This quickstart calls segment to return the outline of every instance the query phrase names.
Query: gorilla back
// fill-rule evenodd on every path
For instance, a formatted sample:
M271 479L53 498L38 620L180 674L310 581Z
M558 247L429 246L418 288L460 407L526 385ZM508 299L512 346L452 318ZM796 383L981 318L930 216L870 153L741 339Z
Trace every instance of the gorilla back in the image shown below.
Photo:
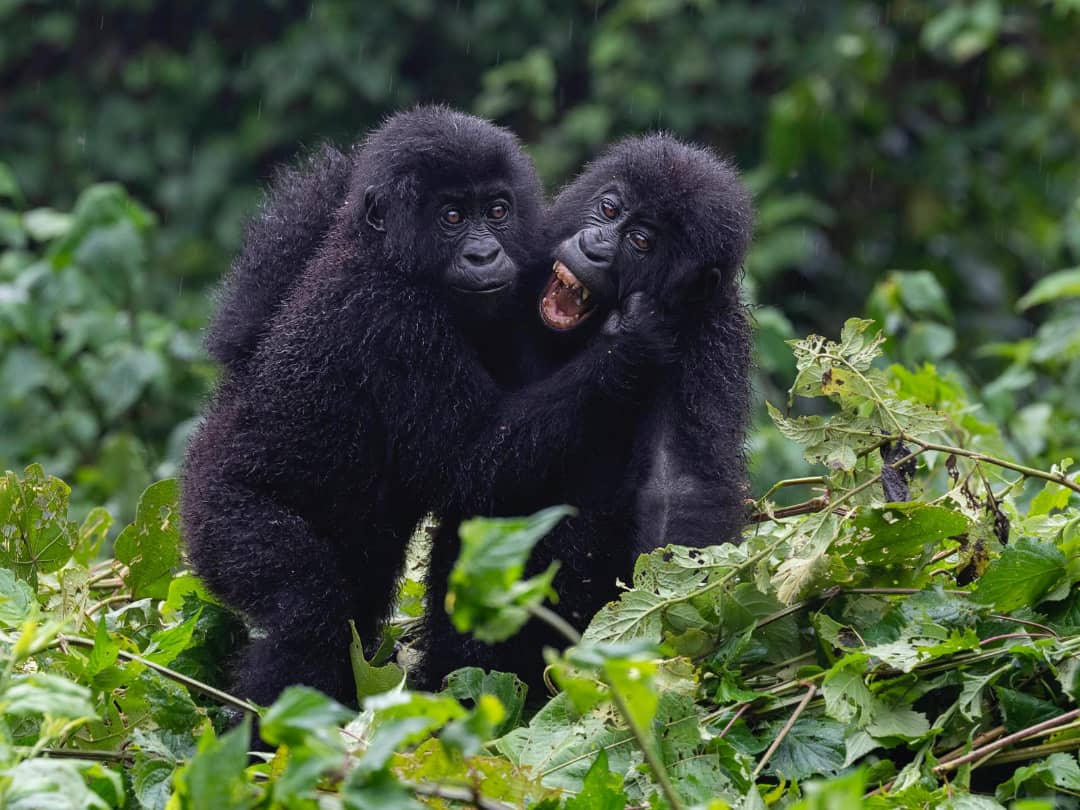
M347 176L341 177L341 155L330 156L329 187L311 183L331 221L304 224L302 206L286 206L252 233L269 242L258 249L271 253L277 237L303 240L298 267L277 266L296 280L273 287L283 300L232 311L229 331L239 336L245 374L226 374L190 447L184 471L182 505L188 557L196 571L224 602L243 611L261 634L243 654L239 667L239 690L258 703L268 703L289 683L304 682L345 700L353 694L347 655L347 619L354 618L363 637L370 641L391 602L406 543L418 521L458 480L461 443L481 430L497 392L462 335L486 334L511 299L539 228L540 188L533 168L511 134L484 121L440 107L425 107L393 116L348 156ZM258 284L259 261L234 267L233 289Z

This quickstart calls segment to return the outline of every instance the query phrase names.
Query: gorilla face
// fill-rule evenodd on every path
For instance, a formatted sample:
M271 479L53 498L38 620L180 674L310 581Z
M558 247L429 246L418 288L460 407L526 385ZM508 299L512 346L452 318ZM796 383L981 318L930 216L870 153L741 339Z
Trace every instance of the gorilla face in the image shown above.
M696 302L707 302L720 284L735 284L735 272L749 240L750 203L733 169L706 150L683 144L669 136L657 135L623 141L592 164L560 194L553 205L548 220L549 239L556 244L552 274L539 299L540 318L549 329L569 333L608 310L634 292L645 292L667 310L681 313Z
M439 108L411 113L406 123L393 119L367 142L369 184L363 192L361 209L366 227L374 231L382 254L396 270L406 273L418 284L437 286L457 308L486 318L508 313L523 271L536 260L542 193L533 166L510 133L483 121Z

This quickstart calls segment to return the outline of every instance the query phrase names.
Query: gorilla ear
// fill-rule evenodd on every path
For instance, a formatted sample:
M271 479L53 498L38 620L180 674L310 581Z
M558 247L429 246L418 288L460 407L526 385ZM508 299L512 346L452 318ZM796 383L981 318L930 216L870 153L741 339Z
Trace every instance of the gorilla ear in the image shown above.
M382 208L382 204L378 197L374 186L369 186L365 189L364 198L365 218L368 225L378 232L386 232L384 214Z
M720 288L724 279L724 274L722 269L716 265L707 269L704 275L704 288L705 298L712 298Z

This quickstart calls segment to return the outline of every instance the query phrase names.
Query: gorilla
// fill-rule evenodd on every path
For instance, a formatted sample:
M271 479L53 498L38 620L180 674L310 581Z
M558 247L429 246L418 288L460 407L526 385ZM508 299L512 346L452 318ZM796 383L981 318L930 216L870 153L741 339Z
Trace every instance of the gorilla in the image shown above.
M521 515L554 503L574 504L579 514L561 523L535 550L530 569L540 571L555 559L563 564L555 580L559 613L581 629L604 603L617 597L616 579L629 581L637 555L668 543L697 546L737 540L745 519L746 479L744 441L750 408L751 318L739 295L740 267L752 234L751 201L735 170L708 150L658 134L619 142L596 160L559 194L547 215L545 243L556 246L544 269L529 276L524 304L530 316L523 335L520 381L541 380L575 362L604 338L606 319L619 301L639 295L656 304L652 317L664 324L673 343L664 366L637 378L637 387L589 431L563 468L537 480L533 489L509 489L497 483L446 515L433 552L424 660L416 681L433 689L451 669L469 664L517 672L536 684L544 667L539 652L544 644L561 646L562 640L533 621L517 638L491 647L456 635L443 610L447 576L455 558L458 520L473 514ZM498 449L479 447L474 452L489 454Z
M354 693L347 655L349 618L370 641L392 602L407 543L422 516L446 501L447 493L475 491L481 481L496 487L501 469L514 469L515 487L558 466L567 424L588 429L661 353L662 343L642 296L614 305L599 341L538 385L506 395L482 366L476 345L505 346L506 312L539 248L541 193L533 167L510 132L473 117L434 105L396 114L347 155L326 150L298 174L284 175L232 272L209 344L226 370L187 453L180 503L189 562L215 595L246 615L255 632L238 665L238 692L260 704L269 704L288 683L305 683L349 703ZM472 447L499 448L500 465L466 452Z

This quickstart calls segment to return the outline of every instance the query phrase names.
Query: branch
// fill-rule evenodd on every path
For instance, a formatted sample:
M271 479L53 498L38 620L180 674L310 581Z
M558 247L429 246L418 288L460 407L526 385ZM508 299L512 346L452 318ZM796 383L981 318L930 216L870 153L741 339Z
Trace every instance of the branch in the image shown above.
M231 705L243 711L254 714L259 714L259 708L253 704L195 679L136 654L120 650L118 657L141 664L176 682L225 704ZM62 634L47 646L55 647L65 644L92 650L95 644L92 639Z
M429 782L416 782L401 780L400 784L417 795L463 803L484 810L515 810L515 806L496 800L483 797L477 790L470 788L445 785Z
M983 746L974 749L964 756L937 765L933 770L936 775L940 775L964 765L984 758L993 753L1014 743L1019 742L1030 737L1039 735L1047 731L1056 730L1058 726L1063 726L1080 717L1080 708L998 739Z
M798 718L806 708L817 692L817 685L809 684L808 690L775 739L763 756L754 771L753 778L756 780L789 732Z
M1072 480L1064 474L1048 472L1002 459L979 452L968 450L960 447L931 443L902 432L901 437L902 441L920 446L923 450L940 452L969 458L977 462L984 462L1017 472L1027 477L1031 477L1057 483L1080 494L1080 483Z

